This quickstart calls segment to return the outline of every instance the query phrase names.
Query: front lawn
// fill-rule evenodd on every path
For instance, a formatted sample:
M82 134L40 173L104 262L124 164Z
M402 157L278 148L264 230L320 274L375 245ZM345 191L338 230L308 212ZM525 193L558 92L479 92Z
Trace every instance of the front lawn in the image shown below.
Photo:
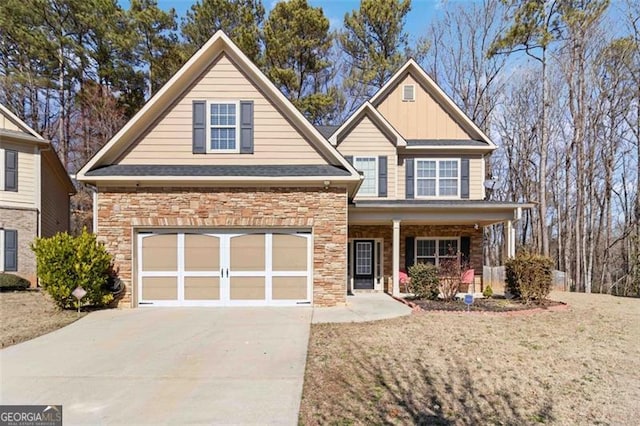
M58 309L46 293L33 291L25 292L0 292L0 349L9 346L34 338L70 324L79 318L76 311L65 311ZM86 312L81 312L79 316L84 316Z
M512 316L448 312L427 312L396 319L369 323L312 325L300 418L301 424L474 424L640 424L640 300L570 293L552 293L551 298L569 303L570 309Z

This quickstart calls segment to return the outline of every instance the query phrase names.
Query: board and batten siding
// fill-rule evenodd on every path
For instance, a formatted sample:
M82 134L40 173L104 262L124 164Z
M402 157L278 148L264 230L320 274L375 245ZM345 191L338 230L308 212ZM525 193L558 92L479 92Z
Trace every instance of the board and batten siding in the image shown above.
M387 156L387 198L392 199L396 199L396 166L397 160L396 147L367 116L364 116L337 146L338 151L344 156L365 156L369 157ZM356 196L356 199L374 199L379 197L371 196L364 197Z
M464 130L420 84L419 85L409 73L382 101L376 108L405 139L471 139L470 135ZM402 92L404 84L413 84L415 88L415 101L402 101Z
M238 68L227 55L221 55L213 64L162 116L157 119L155 124L122 154L116 162L120 164L206 165L225 164L326 164L325 160L265 96ZM193 100L230 101L250 100L254 101L254 154L219 153L199 154L192 154L192 104Z
M465 155L464 157L469 159L469 200L483 200L485 196L484 182L485 178L483 174L484 170L483 164L484 160L482 155L477 154L475 155ZM400 155L397 168L398 172L398 198L406 198L405 180L406 174L406 158L423 159L454 158L461 158L461 155L447 154L440 154L436 155L424 154L415 154L411 155Z
M42 163L42 206L41 233L42 237L48 237L60 232L68 231L70 217L68 189L64 180L60 175L55 172L54 166L48 156L43 153L41 161Z
M35 152L38 149L31 144L3 142L0 142L0 161L2 161L2 172L4 173L5 150L12 150L18 152L18 191L4 191L4 186L0 191L0 205L7 207L30 208L37 208L38 204L36 198L37 184L36 180L38 163Z

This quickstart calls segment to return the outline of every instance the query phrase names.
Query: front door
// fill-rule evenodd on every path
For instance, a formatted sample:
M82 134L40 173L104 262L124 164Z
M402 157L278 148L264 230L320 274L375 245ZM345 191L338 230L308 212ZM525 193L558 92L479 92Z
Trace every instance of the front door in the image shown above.
M355 240L354 243L354 289L374 289L374 240Z

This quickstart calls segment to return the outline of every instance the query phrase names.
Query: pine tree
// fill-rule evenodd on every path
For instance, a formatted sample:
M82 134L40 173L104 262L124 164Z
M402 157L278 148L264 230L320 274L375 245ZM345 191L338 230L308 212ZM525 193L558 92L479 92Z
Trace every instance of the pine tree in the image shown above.
M335 116L340 99L337 88L331 83L333 75L333 66L327 59L333 44L333 38L329 31L330 25L321 8L310 6L306 0L293 0L278 3L269 15L264 27L265 49L265 63L266 73L275 85L304 113L310 121L317 124L329 121Z
M265 10L261 0L201 0L192 5L181 25L182 34L186 41L186 49L190 55L203 46L210 37L218 30L223 30L254 63L260 63L261 55L261 41L260 28L264 19Z

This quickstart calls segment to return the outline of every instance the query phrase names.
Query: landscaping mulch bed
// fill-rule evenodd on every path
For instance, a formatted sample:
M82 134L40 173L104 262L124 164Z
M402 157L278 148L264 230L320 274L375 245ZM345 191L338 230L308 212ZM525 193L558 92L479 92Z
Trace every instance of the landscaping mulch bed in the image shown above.
M424 311L454 311L464 312L468 311L475 312L501 312L524 311L535 309L546 309L565 305L561 302L555 301L548 299L539 304L535 303L525 304L519 300L509 299L502 297L494 298L482 298L474 299L473 303L469 307L461 300L446 301L442 300L437 300L417 299L407 298L407 300L417 305Z
M70 324L86 314L84 311L79 314L75 311L62 310L57 307L47 294L39 291L23 291L19 292L0 292L0 349L43 335Z

